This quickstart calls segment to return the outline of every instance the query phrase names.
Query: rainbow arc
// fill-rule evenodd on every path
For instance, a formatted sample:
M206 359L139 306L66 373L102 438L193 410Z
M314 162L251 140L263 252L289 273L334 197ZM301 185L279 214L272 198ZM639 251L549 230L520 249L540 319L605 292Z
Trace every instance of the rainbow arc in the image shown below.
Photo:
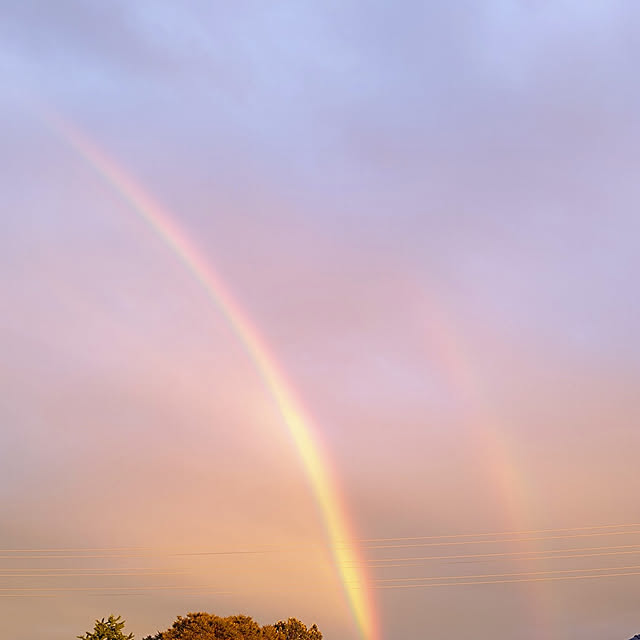
M338 572L357 627L364 640L377 640L378 632L371 600L371 590L357 553L357 547L328 457L318 437L318 432L263 338L205 256L179 224L175 215L154 199L149 192L83 132L50 112L46 118L52 128L111 186L163 241L185 267L223 314L258 371L277 406L301 459L320 509Z

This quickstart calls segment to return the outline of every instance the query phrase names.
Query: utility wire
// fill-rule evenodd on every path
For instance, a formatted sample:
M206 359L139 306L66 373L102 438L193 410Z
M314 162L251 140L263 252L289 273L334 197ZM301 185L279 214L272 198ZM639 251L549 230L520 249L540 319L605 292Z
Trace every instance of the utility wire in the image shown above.
M548 533L565 532L582 531L600 529L611 529L640 527L640 523L631 523L628 524L593 525L567 528L545 529L536 529L516 531L500 532L471 533L440 535L396 537L361 539L357 542L365 543L410 540L448 539L510 535L528 535L540 533Z
M0 588L0 592L71 592L94 591L110 591L114 590L133 591L156 590L195 590L206 591L212 595L228 595L232 592L224 591L215 591L220 587L208 587L200 585L194 586L172 585L148 585L146 586L88 587L6 587Z
M425 547L436 546L471 545L484 544L492 544L510 542L526 542L591 537L625 535L635 535L640 534L640 530L624 531L571 534L563 535L520 538L495 539L485 540L464 540L432 542L425 542L408 544L388 545L368 545L361 548L365 549L388 549Z
M127 576L157 576L180 575L192 575L192 572L176 571L170 572L106 572L90 573L86 572L80 573L0 573L0 578L33 577L54 577L58 578L79 577Z
M504 580L449 582L421 584L386 585L374 586L371 588L378 589L402 589L427 588L457 586L485 585L496 584L519 583L548 582L570 580L578 580L608 578L627 576L639 576L640 572L624 572L622 573L614 573L590 575L570 576L555 576L535 578L509 579Z
M423 556L371 559L366 563L348 565L352 567L364 567L375 568L389 566L418 566L414 564L386 564L407 561L421 561L488 558L497 558L523 556L532 556L517 559L534 560L579 557L587 557L601 555L617 555L604 553L578 555L574 552L593 551L628 550L616 552L621 554L630 553L640 553L640 545L621 545L617 546L605 546L555 550L502 552L490 553ZM532 554L554 554L540 557ZM571 555L554 555L563 553L571 553Z
M339 545L348 547L360 544L362 549L408 548L418 547L480 544L493 544L511 542L523 542L619 535L640 535L640 530L609 531L612 529L625 529L640 527L640 523L628 523L630 524L596 525L568 528L523 530L519 531L471 533L443 535L361 539L353 542L343 542ZM277 547L257 549L230 549L183 552L146 546L114 546L108 547L8 548L0 549L0 559L81 558L125 558L232 555L302 552L316 551L320 547ZM563 535L505 538L497 536L518 536L542 533L576 532L578 531L592 531L588 533L568 533ZM421 542L413 544L400 544L380 545L367 543L406 541L434 540L431 542ZM476 540L459 540L462 538L480 538Z
M599 571L617 571L636 569L640 569L640 565L631 565L629 566L601 567L578 569L571 569L553 570L517 572L486 574L477 574L453 576L433 576L409 578L396 578L378 579L373 582L377 583L398 582L424 582L436 580L463 580L479 578L509 577L520 576L577 573L587 573Z

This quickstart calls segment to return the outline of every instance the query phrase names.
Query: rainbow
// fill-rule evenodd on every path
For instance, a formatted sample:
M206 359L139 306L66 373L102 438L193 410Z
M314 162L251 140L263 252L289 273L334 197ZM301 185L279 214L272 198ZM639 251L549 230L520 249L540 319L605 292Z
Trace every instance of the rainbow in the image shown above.
M49 113L44 116L51 127L109 184L115 189L130 206L156 233L179 259L224 315L258 371L279 409L300 456L321 512L335 562L355 623L363 640L377 640L378 634L369 582L357 552L356 538L352 532L327 455L317 436L317 430L262 337L202 252L196 247L179 225L174 215L157 201L127 172L81 131L56 115Z
M516 528L529 525L530 516L527 512L527 506L530 502L528 482L524 475L513 445L509 442L508 431L501 420L487 403L482 383L473 367L470 351L464 343L461 332L456 329L453 319L447 314L445 304L434 304L435 297L432 291L427 297L424 293L416 292L424 301L426 351L438 364L439 370L449 388L455 392L464 409L463 418L467 426L468 436L472 439L480 457L484 460L488 479L502 505L507 520ZM529 610L532 622L544 636L552 635L549 612L554 608L547 595L534 584L530 586L530 592L524 604Z

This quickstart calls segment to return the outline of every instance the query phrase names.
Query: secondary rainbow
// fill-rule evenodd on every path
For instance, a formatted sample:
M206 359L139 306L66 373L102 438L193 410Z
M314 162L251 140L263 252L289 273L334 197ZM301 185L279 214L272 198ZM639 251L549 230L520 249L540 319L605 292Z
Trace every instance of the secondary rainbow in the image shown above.
M462 332L457 330L453 318L448 315L446 306L439 301L433 291L428 296L422 295L425 305L425 316L428 320L425 333L429 338L429 349L450 389L456 393L463 406L469 437L473 438L478 455L484 460L488 479L503 506L505 515L515 528L528 528L529 518L526 511L530 500L527 494L528 485L513 447L509 442L509 431L489 404L483 391L482 380L474 369L469 350L464 343ZM538 628L543 636L552 635L550 623L547 617L552 605L545 593L538 589L536 584L530 585L531 592L526 602L532 623Z
M317 436L313 423L295 394L267 345L208 260L183 231L172 214L157 201L127 172L84 133L56 115L48 113L46 119L77 153L87 161L106 182L110 184L149 225L181 261L223 313L263 379L280 411L302 461L321 511L335 562L353 617L361 635L366 640L377 640L378 636L370 587L360 559L357 555L357 547L327 456Z

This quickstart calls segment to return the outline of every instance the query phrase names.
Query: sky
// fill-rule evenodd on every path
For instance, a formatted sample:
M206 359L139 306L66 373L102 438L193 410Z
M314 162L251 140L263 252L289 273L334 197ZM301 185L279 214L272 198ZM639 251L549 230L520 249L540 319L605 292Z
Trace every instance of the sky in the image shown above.
M121 614L139 639L191 611L251 615L263 624L291 616L318 624L328 640L389 640L410 636L588 640L626 638L640 632L637 592L640 585L640 427L639 185L635 171L640 143L639 8L625 1L327 2L6 1L0 2L0 384L0 629L15 640L60 640L81 634L103 615ZM157 205L226 289L306 418L304 426L336 498L328 510L297 440L234 317L98 163L74 143L74 135L96 149ZM335 546L351 549L358 585L345 583ZM355 592L369 594L366 632L351 609ZM345 539L337 542L327 524L338 503Z

